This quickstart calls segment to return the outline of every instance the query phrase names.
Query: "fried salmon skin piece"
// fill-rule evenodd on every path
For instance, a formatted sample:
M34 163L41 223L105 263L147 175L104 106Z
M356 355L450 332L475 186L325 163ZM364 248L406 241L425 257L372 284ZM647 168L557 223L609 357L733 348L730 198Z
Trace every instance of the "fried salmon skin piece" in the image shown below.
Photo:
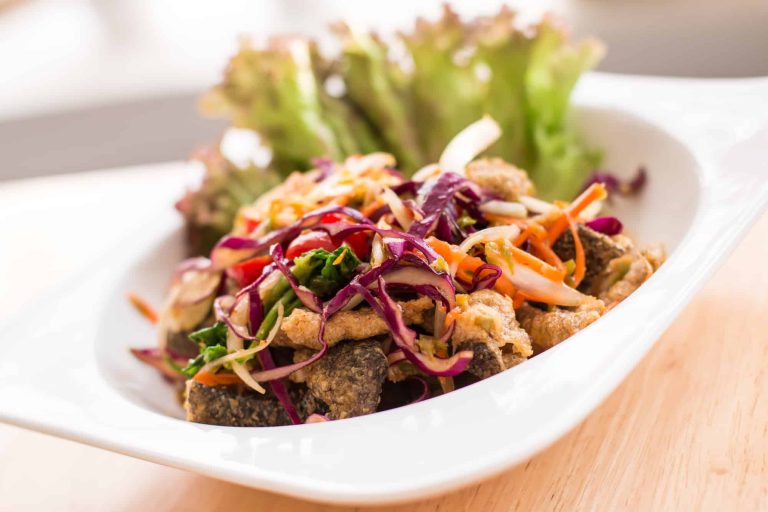
M382 385L387 375L388 367L387 359L377 339L344 341L329 349L324 357L302 370L294 379L304 380L312 395L329 406L328 418L340 419L364 415L375 412L380 400ZM312 352L308 350L297 350L294 355L294 361L299 362L311 357Z
M192 380L186 382L184 407L187 421L214 425L248 427L256 427L290 425L291 421L277 398L270 394L261 394L242 386L208 386ZM318 400L302 385L290 385L289 393L302 421L314 412L325 413L325 405Z

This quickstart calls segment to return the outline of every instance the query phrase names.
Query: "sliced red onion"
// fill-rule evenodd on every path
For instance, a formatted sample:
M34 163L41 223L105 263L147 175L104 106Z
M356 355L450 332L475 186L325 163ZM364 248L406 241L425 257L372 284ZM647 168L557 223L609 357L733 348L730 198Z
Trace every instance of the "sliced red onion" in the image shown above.
M612 216L608 216L604 217L599 217L585 223L586 226L596 231L609 236L615 235L621 233L623 229L623 225L620 220Z
M294 275L288 267L284 258L283 251L280 245L276 243L270 249L270 254L277 268L283 275L286 279L296 295L305 307L314 312L318 313L322 313L322 302L319 297L306 287L300 284Z
M502 270L498 266L486 263L478 267L474 272L469 290L470 293L480 290L492 288L498 279L502 274Z
M171 358L178 366L185 367L189 359L185 358L171 357L163 351L158 348L131 348L130 351L140 361L151 366L160 372L164 378L175 381L182 381L186 378L168 363L167 358Z
M316 413L312 413L314 414L309 415L306 420L305 423L307 424L327 422L332 420L326 416L321 414Z
M283 407L291 421L293 425L301 423L301 419L282 380L274 380L269 383L271 389ZM266 370L271 370L277 368L272 358L269 346L267 348L257 353L258 358L262 366Z

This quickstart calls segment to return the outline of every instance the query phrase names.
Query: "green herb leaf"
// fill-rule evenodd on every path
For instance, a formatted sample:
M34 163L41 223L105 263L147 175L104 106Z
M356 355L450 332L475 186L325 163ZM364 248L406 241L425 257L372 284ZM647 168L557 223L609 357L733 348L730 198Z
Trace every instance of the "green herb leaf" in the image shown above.
M204 328L194 332L189 335L189 338L201 345L201 349L205 347L210 347L218 345L226 345L227 333L227 326L222 322L216 322L213 326Z

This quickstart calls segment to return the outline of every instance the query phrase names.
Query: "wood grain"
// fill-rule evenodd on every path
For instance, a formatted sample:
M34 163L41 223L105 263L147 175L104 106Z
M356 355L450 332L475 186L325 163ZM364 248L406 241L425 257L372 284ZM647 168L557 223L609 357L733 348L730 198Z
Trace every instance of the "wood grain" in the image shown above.
M768 274L768 217L766 215L632 374L585 422L541 454L497 477L446 496L422 502L378 509L426 512L475 510L490 511L531 510L768 510ZM318 511L351 509L310 503L253 490L10 427L0 426L0 511L67 510L85 511L126 510Z

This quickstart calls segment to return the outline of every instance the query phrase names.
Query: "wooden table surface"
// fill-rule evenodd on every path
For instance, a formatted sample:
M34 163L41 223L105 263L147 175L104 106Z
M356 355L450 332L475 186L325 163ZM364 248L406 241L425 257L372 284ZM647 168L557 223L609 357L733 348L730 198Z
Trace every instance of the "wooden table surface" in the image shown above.
M544 452L492 479L442 497L386 509L411 511L606 510L768 510L768 214L753 228L746 239L623 384L587 420ZM348 508L314 504L254 490L0 424L0 510L142 511L147 510L295 511L344 510Z

